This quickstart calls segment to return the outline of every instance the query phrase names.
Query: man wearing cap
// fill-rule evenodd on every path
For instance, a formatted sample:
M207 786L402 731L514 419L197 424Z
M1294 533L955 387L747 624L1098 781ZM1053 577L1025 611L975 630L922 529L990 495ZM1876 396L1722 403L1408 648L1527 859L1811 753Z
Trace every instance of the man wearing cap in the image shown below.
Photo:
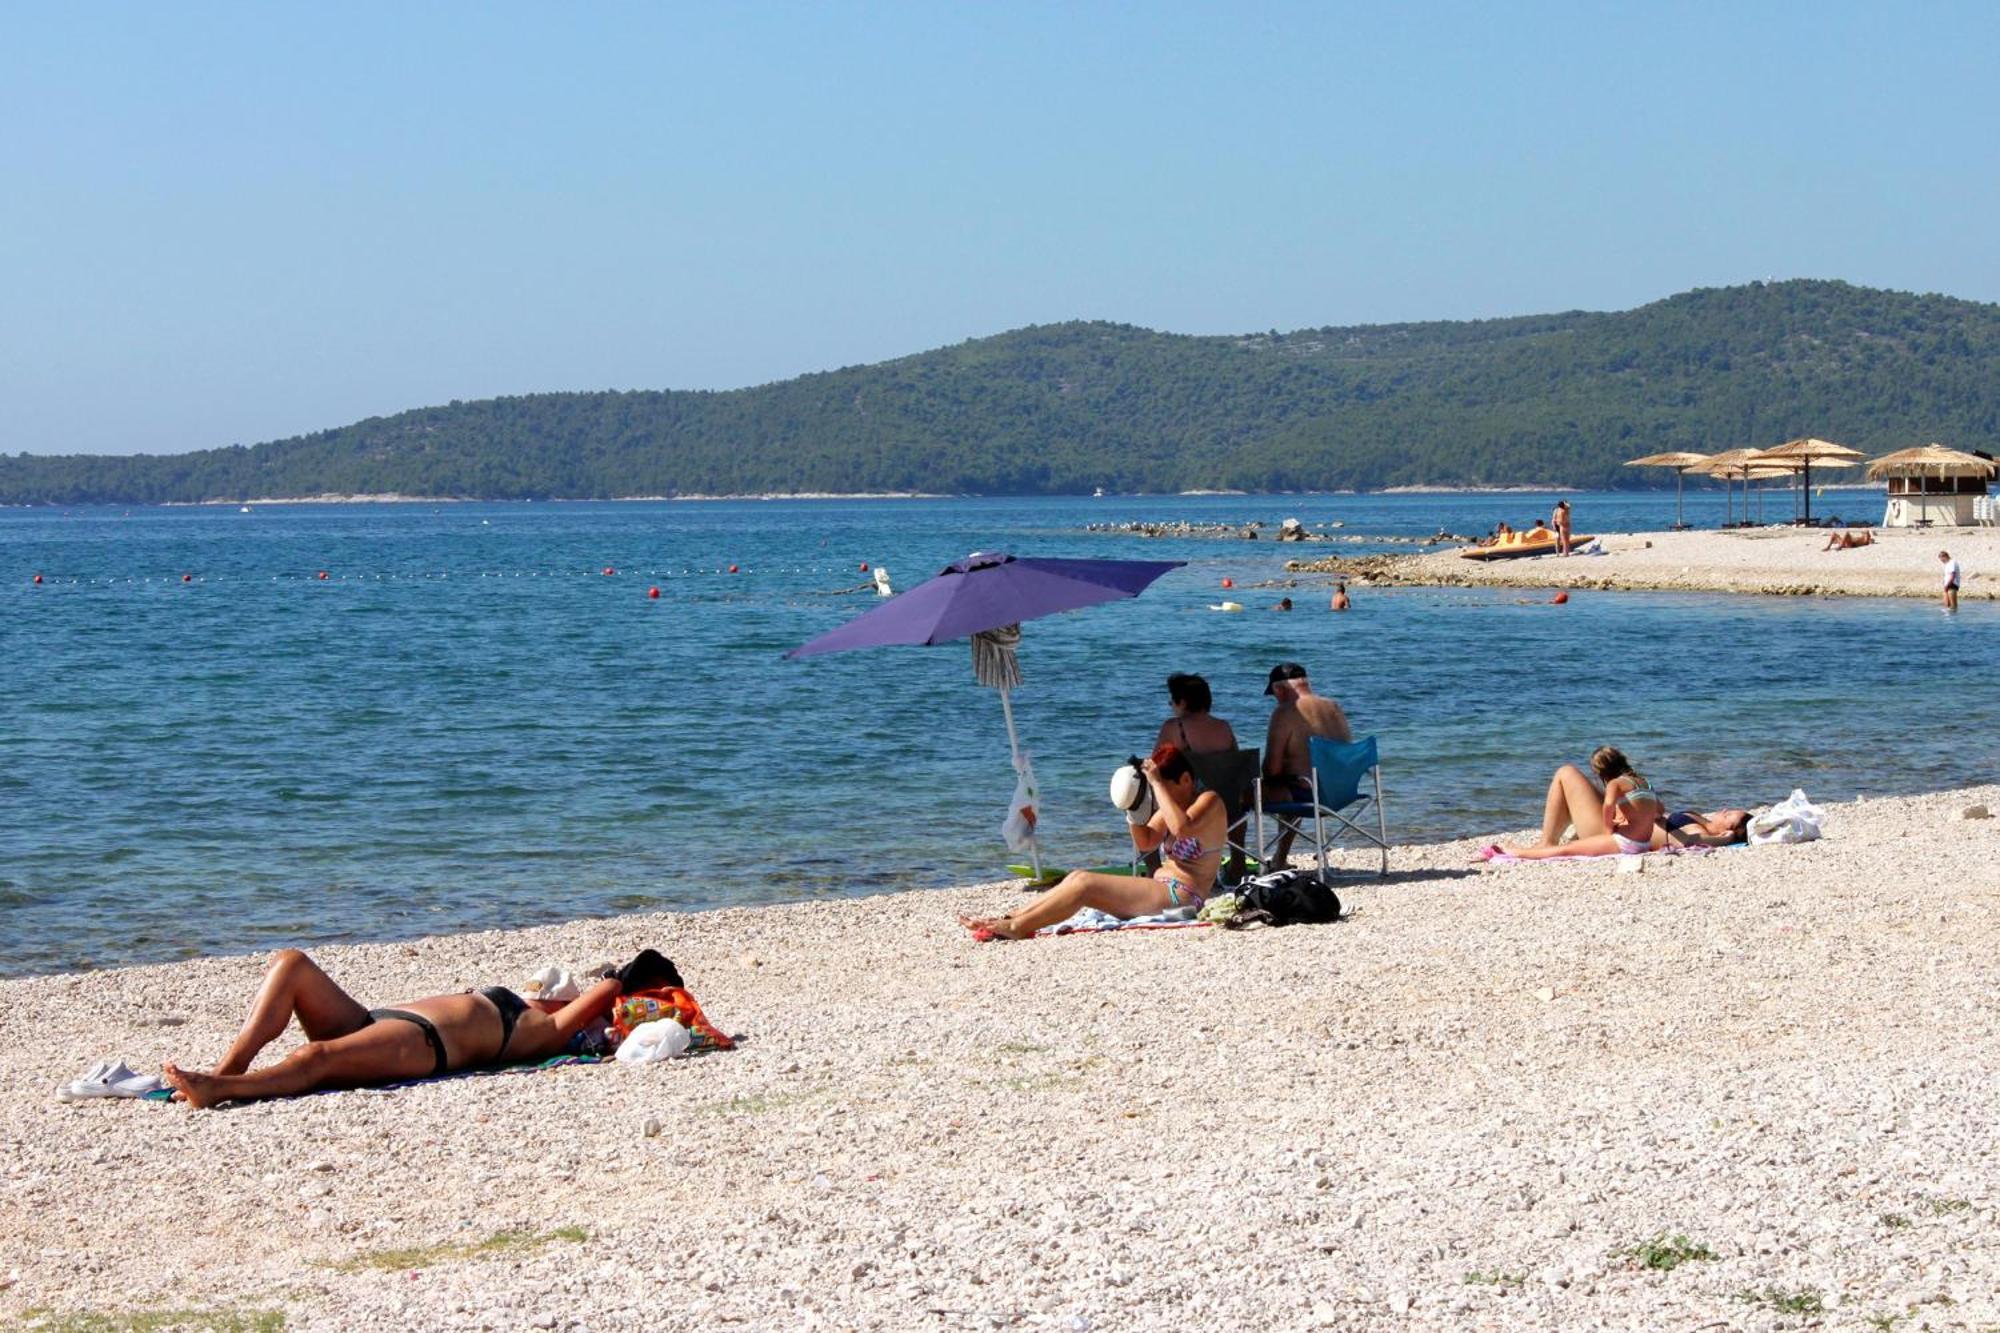
M1316 736L1344 743L1353 741L1351 727L1337 702L1312 692L1304 665L1287 661L1271 668L1265 693L1275 698L1264 750L1263 784L1266 803L1311 800L1309 739ZM1279 836L1273 864L1281 868L1287 864L1294 833L1288 829Z

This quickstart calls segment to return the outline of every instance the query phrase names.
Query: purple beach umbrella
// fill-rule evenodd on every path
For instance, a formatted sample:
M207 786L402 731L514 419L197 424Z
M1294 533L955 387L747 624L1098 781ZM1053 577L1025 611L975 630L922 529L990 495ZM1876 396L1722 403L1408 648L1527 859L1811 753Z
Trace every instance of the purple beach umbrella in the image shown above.
M977 682L999 689L1014 767L1032 805L1036 794L1030 766L1019 744L1008 692L1022 681L1015 650L1023 621L1114 600L1135 597L1159 577L1186 562L1026 558L986 551L949 564L939 575L785 654L788 659L877 646L928 645L970 638ZM1040 875L1039 852L1030 828L1028 839L1037 879Z

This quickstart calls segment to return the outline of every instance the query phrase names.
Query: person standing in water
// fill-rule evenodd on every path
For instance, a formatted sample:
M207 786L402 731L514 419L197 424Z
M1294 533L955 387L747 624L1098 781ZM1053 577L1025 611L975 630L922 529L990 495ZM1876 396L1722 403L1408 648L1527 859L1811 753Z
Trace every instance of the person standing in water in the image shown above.
M1343 612L1351 609L1351 601L1345 587L1344 582L1337 582L1330 604L1330 610L1337 612Z
M1958 597L1961 580L1961 569L1959 563L1951 557L1948 551L1941 550L1938 555L1939 560L1944 566L1943 603L1945 610L1955 612L1958 608Z

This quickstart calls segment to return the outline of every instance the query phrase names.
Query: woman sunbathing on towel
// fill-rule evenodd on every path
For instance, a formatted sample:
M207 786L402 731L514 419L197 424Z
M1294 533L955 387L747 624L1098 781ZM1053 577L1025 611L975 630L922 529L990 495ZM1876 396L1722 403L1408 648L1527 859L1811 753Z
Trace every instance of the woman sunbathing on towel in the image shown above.
M456 1070L539 1060L560 1053L573 1035L609 1010L622 989L618 977L607 977L551 1013L533 1006L503 986L415 1000L395 1008L367 1009L341 989L302 951L287 948L275 955L243 1025L223 1059L209 1073L191 1072L166 1063L162 1077L191 1105L201 1109L223 1101L289 1096L324 1088L377 1086ZM284 1032L295 1016L308 1041L273 1065L248 1073L250 1063L264 1047Z
M1822 551L1837 549L1856 549L1874 544L1875 540L1871 530L1866 530L1858 534L1847 532L1829 534L1826 545L1822 547Z
M1607 745L1592 753L1591 768L1604 783L1601 791L1592 778L1571 764L1560 767L1552 777L1548 792L1540 842L1530 847L1512 848L1495 843L1480 851L1482 860L1502 855L1523 859L1542 859L1640 853L1664 848L1670 841L1677 845L1722 845L1746 840L1749 812L1740 810L1667 812L1648 781L1635 772L1622 752ZM1568 843L1560 842L1565 826L1573 826L1577 837Z
M1030 937L1039 929L1065 920L1086 906L1127 919L1183 907L1201 908L1213 885L1227 833L1227 814L1221 798L1213 792L1196 793L1196 781L1185 756L1174 744L1162 744L1141 767L1158 809L1149 820L1129 826L1133 844L1140 854L1159 850L1162 865L1151 877L1075 871L1019 911L995 918L959 917L960 922L979 935L1018 939Z

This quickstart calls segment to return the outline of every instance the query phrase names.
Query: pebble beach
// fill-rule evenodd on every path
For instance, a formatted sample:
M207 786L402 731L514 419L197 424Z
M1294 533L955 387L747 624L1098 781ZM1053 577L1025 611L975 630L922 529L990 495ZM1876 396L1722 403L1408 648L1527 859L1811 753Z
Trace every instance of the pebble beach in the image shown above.
M1948 549L1963 567L1962 602L2000 599L2000 528L1874 529L1875 544L1856 550L1825 550L1827 529L1766 528L1598 534L1604 556L1543 556L1484 562L1463 558L1457 545L1416 554L1293 560L1286 567L1296 572L1355 573L1379 583L1431 586L1488 586L1562 589L1700 591L1772 595L1938 598L1942 584L1941 549Z
M1016 884L786 906L654 915L313 951L335 978L373 1005L663 948L739 1050L649 1067L583 1066L196 1111L152 1102L57 1103L53 1089L96 1057L211 1062L238 1021L265 960L246 956L0 982L0 1319L20 1326L397 1329L1014 1328L1981 1328L2000 1322L2000 1084L2000 821L1970 816L2000 800L1994 786L1829 805L1823 841L1684 856L1479 866L1475 840L1397 849L1388 881L1355 880L1341 924L1243 932L1193 929L975 945L952 917L1018 902Z

